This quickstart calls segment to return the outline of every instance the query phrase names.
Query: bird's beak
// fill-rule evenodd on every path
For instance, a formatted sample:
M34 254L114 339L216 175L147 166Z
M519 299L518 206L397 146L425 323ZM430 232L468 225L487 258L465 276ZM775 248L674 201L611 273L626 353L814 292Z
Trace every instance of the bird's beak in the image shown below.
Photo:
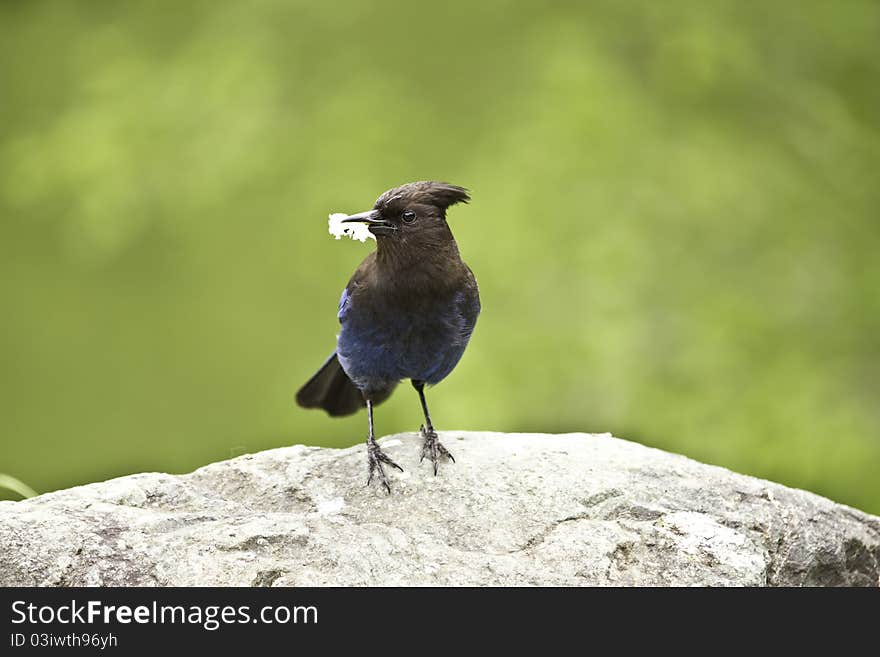
M394 233L398 229L392 223L382 219L379 211L376 209L348 216L339 223L364 223L368 225L368 230L375 235L389 235Z

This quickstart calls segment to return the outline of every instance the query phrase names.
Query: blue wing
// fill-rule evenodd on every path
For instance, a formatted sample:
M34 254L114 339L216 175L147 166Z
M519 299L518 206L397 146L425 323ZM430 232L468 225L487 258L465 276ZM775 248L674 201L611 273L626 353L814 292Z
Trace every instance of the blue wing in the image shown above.
M347 286L342 292L339 302L337 317L340 324L344 319L349 309L349 304L350 296Z

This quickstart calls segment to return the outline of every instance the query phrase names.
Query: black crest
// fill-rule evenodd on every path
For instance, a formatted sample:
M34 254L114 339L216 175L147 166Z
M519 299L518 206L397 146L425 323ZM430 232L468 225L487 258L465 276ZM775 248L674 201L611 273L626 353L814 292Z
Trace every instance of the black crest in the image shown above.
M375 205L376 209L382 210L394 205L421 204L432 205L444 210L450 206L460 202L467 203L470 199L468 190L462 187L448 183L432 181L420 181L410 183L388 190L378 198Z

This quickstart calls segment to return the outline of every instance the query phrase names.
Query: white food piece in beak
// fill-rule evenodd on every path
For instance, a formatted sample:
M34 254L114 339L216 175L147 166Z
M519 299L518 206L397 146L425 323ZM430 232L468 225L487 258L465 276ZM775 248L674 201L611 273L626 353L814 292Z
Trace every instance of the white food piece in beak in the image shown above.
M363 223L341 223L350 216L343 213L333 213L329 215L328 223L329 233L338 240L344 235L354 240L365 242L368 238L375 240L375 235L369 231L368 225Z

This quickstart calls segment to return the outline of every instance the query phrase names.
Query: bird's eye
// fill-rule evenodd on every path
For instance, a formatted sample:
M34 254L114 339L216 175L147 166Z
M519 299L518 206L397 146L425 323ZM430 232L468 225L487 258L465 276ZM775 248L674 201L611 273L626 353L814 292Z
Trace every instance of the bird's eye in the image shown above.
M412 223L416 218L416 213L411 210L407 210L402 213L402 218L405 223Z

